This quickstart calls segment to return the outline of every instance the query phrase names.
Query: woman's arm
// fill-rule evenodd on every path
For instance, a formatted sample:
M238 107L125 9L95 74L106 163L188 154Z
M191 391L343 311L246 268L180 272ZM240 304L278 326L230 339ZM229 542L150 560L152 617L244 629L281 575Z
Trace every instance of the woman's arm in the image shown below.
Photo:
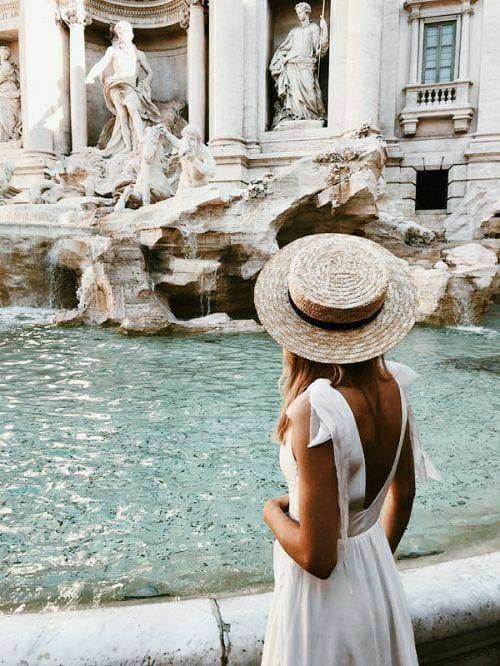
M406 431L402 449L396 472L386 497L383 508L381 521L388 540L392 553L395 553L410 520L415 493L415 477L414 464L410 436L409 424Z
M300 524L286 515L278 500L271 500L266 503L264 510L264 519L286 552L304 569L315 576L324 579L329 577L337 563L337 542L339 531L338 487L334 461L332 443L328 442L318 447L308 448L310 437L310 407L308 397L304 397L295 402L290 414L292 433L292 449L297 461L299 480Z

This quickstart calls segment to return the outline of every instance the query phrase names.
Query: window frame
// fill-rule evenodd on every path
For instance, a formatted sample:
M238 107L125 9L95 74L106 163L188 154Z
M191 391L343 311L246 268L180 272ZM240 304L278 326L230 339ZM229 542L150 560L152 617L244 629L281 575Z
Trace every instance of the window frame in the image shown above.
M419 47L418 70L418 77L419 85L430 85L428 86L450 83L457 80L457 74L459 71L460 45L462 24L461 19L461 13L454 13L430 17L424 17L420 19L420 32ZM451 23L455 23L454 48L454 55L452 61L452 74L453 78L448 81L443 81L431 83L424 83L425 67L425 60L426 54L425 50L426 36L426 26L430 24L437 24Z

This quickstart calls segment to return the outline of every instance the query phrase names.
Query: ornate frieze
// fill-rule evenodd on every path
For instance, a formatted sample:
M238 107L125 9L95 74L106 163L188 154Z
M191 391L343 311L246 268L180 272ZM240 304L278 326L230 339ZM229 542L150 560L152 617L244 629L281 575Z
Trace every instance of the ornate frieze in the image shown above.
M135 27L164 27L177 24L186 19L186 7L189 11L189 0L144 0L140 2L136 0L84 0L84 8L92 18L112 25L120 20L125 20L129 22ZM67 0L61 0L61 7L66 8L72 3Z
M0 20L8 19L17 17L19 14L19 0L0 0Z

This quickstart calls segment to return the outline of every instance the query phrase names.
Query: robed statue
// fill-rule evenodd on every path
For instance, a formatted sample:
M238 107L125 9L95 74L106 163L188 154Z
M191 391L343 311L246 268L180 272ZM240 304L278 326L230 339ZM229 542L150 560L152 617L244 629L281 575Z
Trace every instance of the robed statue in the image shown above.
M92 83L99 75L102 82L106 106L112 115L111 119L103 129L98 146L110 154L129 152L137 148L144 134L146 127L162 122L160 111L151 98L152 71L145 54L135 46L132 26L127 21L120 21L113 27L114 39L112 45L107 49L103 57L91 69L86 79L86 83ZM139 78L142 70L146 76Z
M19 140L21 136L21 107L19 77L18 71L16 66L12 61L12 53L9 47L2 45L0 48L0 142L6 142L12 140Z
M325 121L326 113L319 81L318 66L321 58L327 53L329 45L329 37L328 26L322 15L319 25L310 21L310 16L312 9L308 2L299 2L295 8L299 21L299 25L293 28L274 54L270 64L270 71L275 83L279 102L276 106L276 113L273 123L273 128L283 121L304 120L318 120Z

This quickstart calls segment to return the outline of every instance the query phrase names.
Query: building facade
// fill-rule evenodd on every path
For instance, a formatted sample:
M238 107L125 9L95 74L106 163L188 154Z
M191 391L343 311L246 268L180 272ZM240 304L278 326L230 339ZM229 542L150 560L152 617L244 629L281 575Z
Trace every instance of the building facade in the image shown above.
M81 151L96 144L109 116L99 82L85 84L86 73L103 56L111 41L110 27L125 19L133 26L136 46L145 52L153 73L152 97L158 104L176 101L191 124L195 125L211 147L217 163L216 181L232 186L284 169L297 159L322 149L328 141L367 123L380 129L389 147L386 179L389 196L409 215L425 216L430 226L444 216L457 210L476 192L500 187L500 1L496 0L325 0L310 0L305 19L289 0L43 0L0 0L0 46L5 46L1 65L0 100L4 129L0 149L0 158L15 164L14 184L24 189L41 177L54 156ZM296 32L298 26L307 29L308 41Z

